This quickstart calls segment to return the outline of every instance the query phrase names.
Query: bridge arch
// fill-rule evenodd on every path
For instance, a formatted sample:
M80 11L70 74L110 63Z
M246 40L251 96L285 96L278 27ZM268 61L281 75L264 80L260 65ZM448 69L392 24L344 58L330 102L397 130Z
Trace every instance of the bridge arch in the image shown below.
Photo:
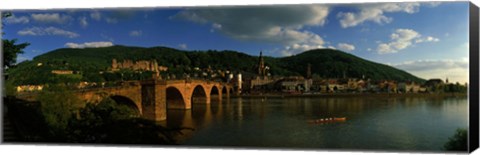
M201 103L208 103L208 96L206 90L203 85L198 84L200 85L196 85L192 91L191 99L192 103L192 104Z
M140 116L141 112L140 113L140 108L138 106L133 100L128 97L120 95L110 95L109 98L113 100L119 105L127 107L130 109L131 109L135 116Z
M225 98L229 98L234 92L234 91L233 87L230 87L226 85L225 84L222 88L222 97Z
M223 86L222 91L222 95L223 97L227 97L229 95L226 95L230 93L227 91L229 91L226 86Z
M177 88L173 86L171 87L167 87L166 92L166 102L167 109L186 109L187 107L186 102L185 104L184 96L181 91Z
M210 99L213 101L217 101L221 100L221 95L222 97L221 92L222 94L221 90L222 91L217 85L213 85L209 93L210 95Z

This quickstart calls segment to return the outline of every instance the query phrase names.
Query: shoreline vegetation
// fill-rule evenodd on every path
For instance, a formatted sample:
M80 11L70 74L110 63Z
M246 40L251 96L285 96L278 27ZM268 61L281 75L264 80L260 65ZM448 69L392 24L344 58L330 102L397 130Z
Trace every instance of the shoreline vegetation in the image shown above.
M343 97L468 97L468 93L320 93L316 93L294 94L289 94L271 93L267 93L259 94L261 93L257 94L251 94L233 95L229 97L234 98L289 98L310 97L326 97L330 98Z
M44 99L37 101L28 101L9 96L3 97L4 102L3 107L3 123L8 122L10 125L6 127L10 131L10 135L3 134L8 141L2 141L5 143L48 143L106 144L151 145L178 145L178 142L174 139L174 135L181 134L183 130L193 130L189 128L169 128L158 125L153 121L144 119L136 116L136 113L125 107L117 104L113 101L108 99L96 104L87 103L82 108L75 104L78 100L64 92L58 92L58 93L46 95Z

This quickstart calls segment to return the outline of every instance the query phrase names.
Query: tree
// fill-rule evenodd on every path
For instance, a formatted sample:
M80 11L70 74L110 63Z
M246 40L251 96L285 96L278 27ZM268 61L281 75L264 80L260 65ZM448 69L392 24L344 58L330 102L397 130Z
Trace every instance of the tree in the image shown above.
M7 39L2 39L4 54L3 66L6 68L12 67L16 62L16 61L18 54L23 54L24 52L23 50L28 46L31 44L27 43L16 44L16 39L9 40Z
M181 134L181 130L191 128L183 128L171 129L158 125L153 121L140 118L138 112L128 107L128 106L116 103L112 98L105 98L99 104L88 103L85 107L80 109L78 117L71 117L67 130L66 142L95 143L105 143L128 144L177 144L176 140L174 139L174 135Z
M72 118L81 107L82 101L71 92L67 91L67 89L63 86L51 86L45 90L40 93L38 99L40 103L40 110L45 120L46 124L50 127L51 133L55 136L63 136L68 125L69 120Z
M467 129L460 128L456 130L455 135L454 135L451 137L449 137L449 141L444 145L444 149L451 151L467 151L468 149L468 133Z
M16 61L18 54L22 54L25 52L23 51L28 45L29 47L30 43L26 43L16 44L16 39L9 40L7 39L2 39L3 47L3 59L4 57L3 63L3 67L6 68L12 67L16 62ZM12 16L12 14L8 12L4 14L2 14L2 28L4 27L3 22L4 24L3 20L11 16Z

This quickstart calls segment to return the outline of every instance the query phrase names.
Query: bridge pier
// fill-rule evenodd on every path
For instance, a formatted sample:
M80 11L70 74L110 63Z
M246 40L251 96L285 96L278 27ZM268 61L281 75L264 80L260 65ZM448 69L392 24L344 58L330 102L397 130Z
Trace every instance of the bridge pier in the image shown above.
M161 121L166 120L167 115L166 96L166 84L165 82L155 81L146 81L141 84L142 106L142 114L144 118L151 120L157 121Z

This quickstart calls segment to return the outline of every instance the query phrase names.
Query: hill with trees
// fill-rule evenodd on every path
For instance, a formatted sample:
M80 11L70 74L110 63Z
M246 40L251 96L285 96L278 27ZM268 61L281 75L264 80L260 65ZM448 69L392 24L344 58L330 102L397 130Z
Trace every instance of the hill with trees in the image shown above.
M119 80L139 80L149 78L153 73L147 71L139 73L126 70L122 70L118 72L107 72L111 67L113 58L119 61L127 60L138 61L142 60L157 61L158 65L168 67L167 71L161 73L163 78L173 75L178 78L187 76L194 77L200 75L207 70L214 71L229 71L235 73L242 73L246 77L255 75L255 67L258 62L258 56L252 56L240 52L227 50L223 51L208 50L206 51L186 51L165 47L152 47L150 48L138 47L117 46L79 49L65 48L58 49L38 56L29 61L25 61L16 65L8 70L9 76L8 81L16 85L73 82L87 81L94 82L112 81ZM374 80L386 80L407 81L424 82L424 80L408 73L390 66L366 60L341 51L330 49L317 49L304 52L294 56L277 58L273 57L264 57L266 66L270 68L269 73L273 76L306 76L307 65L311 63L311 71L315 78L340 78L344 77L355 78L368 78ZM70 70L75 73L71 75L56 75L50 72L53 70Z
M279 62L281 62L281 67L293 72L298 73L303 76L306 76L307 64L311 64L311 71L314 76L318 76L324 78L362 78L376 80L386 80L407 81L424 82L424 80L402 70L386 65L366 60L355 56L351 54L336 50L330 49L317 49L304 52L295 56L280 58Z

